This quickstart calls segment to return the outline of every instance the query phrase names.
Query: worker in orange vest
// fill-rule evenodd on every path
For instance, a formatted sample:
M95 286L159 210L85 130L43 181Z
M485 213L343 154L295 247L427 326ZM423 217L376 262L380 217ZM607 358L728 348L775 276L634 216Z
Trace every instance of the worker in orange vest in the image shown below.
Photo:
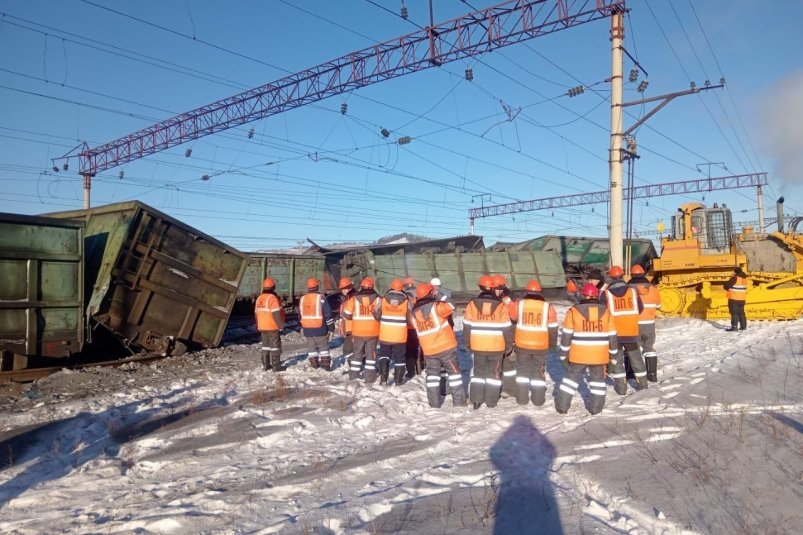
M423 371L417 334L411 322L408 326L408 332L406 346L406 376L409 380ZM408 276L403 281L405 294L408 296L408 300L411 308L415 304L416 298L416 290L414 278Z
M281 355L281 341L280 332L284 327L285 314L280 301L275 292L276 283L273 278L267 277L262 284L262 292L256 301L255 312L257 327L261 335L261 358L264 371L270 370L279 371L283 370L280 359Z
M507 396L516 396L516 354L512 344L506 348L502 361L502 392ZM493 275L494 291L494 295L509 307L513 302L510 290L508 289L505 277L501 274Z
M430 407L440 408L445 398L440 389L440 375L442 368L448 372L448 387L454 406L465 406L466 400L462 382L461 372L457 362L457 340L448 319L454 312L454 306L447 302L434 300L432 285L423 282L416 289L417 300L411 312L411 317L425 360L427 397Z
M545 403L546 387L545 368L548 352L557 346L558 317L554 306L546 302L541 293L542 289L538 280L532 279L527 283L525 297L509 305L511 321L515 324L514 349L516 354L516 400L519 405L526 405L530 398L535 406L541 406Z
M628 285L635 288L643 302L644 308L638 319L640 344L645 363L647 374L647 381L652 382L657 382L657 367L658 361L655 349L656 332L655 325L656 314L661 305L660 293L657 288L646 279L646 275L643 267L637 264L631 267L631 278Z
M337 301L338 316L335 323L336 327L336 333L343 338L342 351L347 371L344 373L348 373L349 362L353 353L352 320L344 318L344 307L349 298L356 293L352 279L348 277L341 277L338 286L339 292L336 297Z
M644 309L643 303L636 290L623 281L624 271L620 266L615 265L610 268L608 274L612 280L609 286L600 295L599 303L606 306L615 323L619 348L618 354L610 361L609 374L613 380L615 391L622 396L627 392L627 374L625 366L625 352L637 384L637 390L646 389L648 385L646 367L640 350L639 327L639 317Z
M364 365L365 373L364 377L366 384L373 384L376 380L377 375L376 362L376 352L379 333L379 322L375 317L375 313L381 305L381 299L374 289L374 280L370 277L365 277L360 283L360 288L346 303L344 307L344 317L352 322L353 348L353 354L349 363L349 379L353 380L359 377L360 368Z
M391 282L390 288L381 300L380 307L376 310L375 317L379 322L379 353L378 364L380 379L380 385L386 385L388 380L390 363L393 362L394 376L394 383L398 386L402 384L404 380L406 361L406 347L408 328L410 321L410 304L407 296L403 291L403 281L397 278Z
M585 283L581 291L581 301L569 309L564 320L560 344L560 359L566 371L557 392L555 403L556 411L562 414L568 413L573 396L576 394L587 368L589 373L588 384L591 396L587 408L591 414L598 414L604 407L606 391L606 367L612 357L617 354L619 345L614 321L606 306L598 302L599 291L594 283Z
M329 336L334 330L334 322L329 304L325 298L319 291L319 281L314 278L308 278L307 283L308 293L302 296L299 302L299 313L303 332L308 344L308 361L311 367L315 369L322 367L327 371L331 371L331 358L328 345Z
M508 307L494 291L495 287L494 279L489 275L483 275L478 282L480 294L469 302L464 313L463 328L463 337L474 357L473 374L470 385L469 398L476 410L484 403L489 407L495 407L500 397L502 384L502 359L506 352L513 344L513 330Z
M744 309L747 295L748 283L748 279L746 274L740 266L734 267L734 275L726 282L724 287L727 291L728 307L731 317L731 327L726 331L733 332L739 330L745 330L747 323Z

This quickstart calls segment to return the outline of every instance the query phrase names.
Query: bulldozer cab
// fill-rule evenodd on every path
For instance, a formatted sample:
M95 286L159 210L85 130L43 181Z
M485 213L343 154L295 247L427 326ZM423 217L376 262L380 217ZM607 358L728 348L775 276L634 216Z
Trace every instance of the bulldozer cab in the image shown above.
M731 211L726 207L719 207L715 204L713 208L707 208L699 203L690 203L684 205L678 210L678 214L672 217L672 240L680 240L688 242L696 242L701 255L718 255L729 252L732 241L732 222Z

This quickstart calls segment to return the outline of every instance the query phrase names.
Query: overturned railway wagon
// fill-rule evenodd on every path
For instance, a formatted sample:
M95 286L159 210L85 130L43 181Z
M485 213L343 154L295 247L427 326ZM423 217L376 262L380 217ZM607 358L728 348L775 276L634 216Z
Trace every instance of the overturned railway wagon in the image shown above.
M84 222L85 288L85 320L88 327L103 326L129 347L164 354L181 354L189 348L216 346L221 340L249 259L245 254L145 204L134 201L103 206L91 209L52 213L50 217Z
M85 330L83 318L84 290L83 223L49 218L0 213L0 371L24 369L30 366L55 365L81 350L85 340Z
M581 276L593 269L606 269L610 263L610 246L608 237L581 237L549 235L513 244L498 244L494 246L493 250L523 251L527 250L540 251L554 251L560 256L565 272L571 276ZM652 241L648 239L625 240L623 247L623 258L630 259L629 265L640 264L647 270L651 266L652 260L659 255Z

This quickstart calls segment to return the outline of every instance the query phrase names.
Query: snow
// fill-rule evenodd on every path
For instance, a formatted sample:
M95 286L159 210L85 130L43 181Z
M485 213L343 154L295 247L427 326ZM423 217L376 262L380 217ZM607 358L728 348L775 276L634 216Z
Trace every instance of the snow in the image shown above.
M0 387L0 532L7 533L485 533L793 533L801 522L801 470L803 322L752 322L746 332L726 333L724 323L684 319L658 319L659 384L620 397L609 388L605 410L596 416L589 415L578 397L565 417L555 413L551 391L563 373L559 363L549 360L547 405L519 407L512 398L502 399L496 408L427 407L423 376L401 386L382 387L347 381L340 348L334 350L337 368L332 372L308 369L299 335L284 337L284 356L289 369L280 374L259 370L259 344L240 344L167 359L151 364L61 372L31 385ZM460 352L461 366L470 364L470 355Z

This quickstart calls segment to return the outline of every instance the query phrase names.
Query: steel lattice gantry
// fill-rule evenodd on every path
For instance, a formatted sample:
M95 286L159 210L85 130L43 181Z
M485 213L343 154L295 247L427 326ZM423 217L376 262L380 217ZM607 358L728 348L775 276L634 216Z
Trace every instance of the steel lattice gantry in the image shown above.
M632 189L632 199L671 195L704 192L768 185L767 173L753 173L748 174L709 178L685 181L662 183L636 187ZM491 205L469 209L469 218L472 229L474 220L478 218L557 208L602 203L607 203L610 199L610 190L545 198L495 205ZM631 199L631 190L625 188L624 199Z
M625 0L511 0L351 53L336 59L219 101L176 116L95 148L86 147L79 153L80 173L84 176L86 208L90 178L99 172L195 139L375 83L469 57L602 18L625 9Z

